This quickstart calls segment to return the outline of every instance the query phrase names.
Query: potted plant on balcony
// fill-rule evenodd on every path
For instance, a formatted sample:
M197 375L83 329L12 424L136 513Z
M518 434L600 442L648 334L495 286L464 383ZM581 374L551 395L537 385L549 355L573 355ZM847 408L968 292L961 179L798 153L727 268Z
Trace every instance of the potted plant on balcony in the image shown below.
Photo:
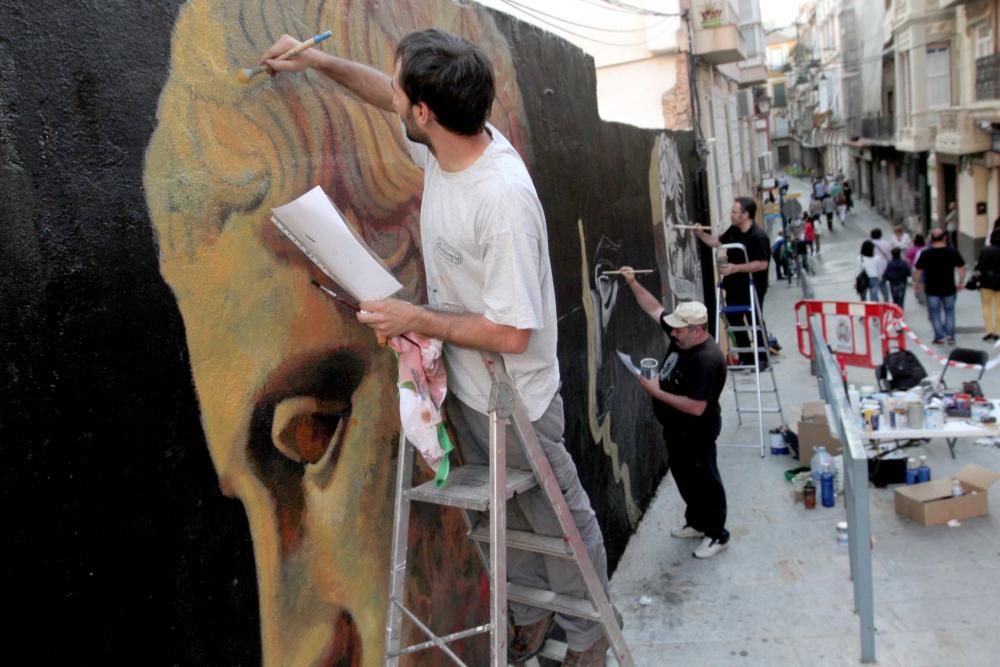
M700 10L702 27L705 28L712 28L721 26L722 22L722 8L713 1L709 1L704 4Z

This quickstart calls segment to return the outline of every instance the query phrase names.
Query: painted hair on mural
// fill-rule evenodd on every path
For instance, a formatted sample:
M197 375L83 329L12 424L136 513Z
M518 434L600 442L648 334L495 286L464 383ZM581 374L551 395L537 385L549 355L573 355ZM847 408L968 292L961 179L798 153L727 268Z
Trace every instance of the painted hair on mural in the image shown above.
M397 46L395 57L400 66L399 82L411 104L426 103L438 121L444 128L461 135L474 135L482 130L493 103L495 88L492 66L486 56L478 47L459 37L434 28L408 34Z

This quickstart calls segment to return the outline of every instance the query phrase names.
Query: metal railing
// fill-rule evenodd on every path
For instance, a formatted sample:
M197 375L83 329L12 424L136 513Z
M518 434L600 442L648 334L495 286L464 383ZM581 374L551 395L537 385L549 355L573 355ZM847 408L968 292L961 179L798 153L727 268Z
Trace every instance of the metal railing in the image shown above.
M1000 99L1000 53L977 58L975 64L975 76L976 100L987 100Z
M869 116L861 119L861 136L865 138L876 139L885 139L892 138L895 133L895 118L892 116Z
M864 663L875 663L873 584L871 546L871 527L869 501L868 459L860 436L859 423L848 403L838 365L823 336L820 315L814 315L810 321L811 342L815 353L815 370L818 380L820 396L830 407L834 417L832 426L841 442L844 462L844 497L847 514L850 570L853 587L855 613L859 616L861 659Z

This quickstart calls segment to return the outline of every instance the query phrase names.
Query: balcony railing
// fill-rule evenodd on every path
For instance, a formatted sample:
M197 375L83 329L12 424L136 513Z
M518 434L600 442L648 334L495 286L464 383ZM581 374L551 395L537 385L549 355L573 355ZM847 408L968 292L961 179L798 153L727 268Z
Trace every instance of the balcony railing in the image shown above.
M693 27L693 53L709 63L721 64L738 62L746 58L748 51L745 39L739 26L740 22L739 14L728 0L693 0L691 11Z
M968 110L960 108L951 108L938 111L939 122L935 142L935 150L939 152L957 155L987 151L991 146L991 134L982 131L978 128L972 115Z
M895 120L893 116L885 116L877 115L862 118L860 124L860 136L864 138L879 140L891 139L895 134Z
M1000 99L1000 53L987 56L976 59L976 100L985 100Z

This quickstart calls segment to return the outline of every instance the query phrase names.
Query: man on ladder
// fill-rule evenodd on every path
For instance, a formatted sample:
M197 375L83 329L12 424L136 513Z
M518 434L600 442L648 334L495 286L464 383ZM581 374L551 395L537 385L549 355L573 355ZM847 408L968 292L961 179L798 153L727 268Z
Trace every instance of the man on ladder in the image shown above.
M702 242L711 247L716 248L723 244L741 244L746 250L745 254L736 249L727 249L727 261L718 270L721 277L727 306L750 306L750 273L761 314L768 285L768 271L770 255L770 242L766 233L755 223L756 205L750 197L738 197L734 201L731 211L731 226L719 237L715 237L698 228L694 232ZM733 327L751 327L751 315L748 311L727 313L727 320ZM752 347L747 331L733 331L736 347L744 349ZM740 365L752 366L754 361L752 352L740 352ZM766 355L760 354L759 359L759 371L766 370ZM768 342L759 334L758 346L761 351L767 346ZM758 322L759 332L766 329L763 322Z
M312 48L283 62L272 58L297 43L285 35L268 52L267 65L278 71L299 71L311 67L337 81L370 105L399 114L412 159L425 173L420 223L429 308L393 299L362 303L358 319L386 338L410 332L444 340L449 389L448 413L459 428L458 446L465 463L489 464L488 402L493 384L479 351L499 352L523 403L606 594L608 586L606 556L601 529L563 442L564 422L556 351L557 335L556 308L543 211L527 169L512 145L487 121L495 91L492 68L483 51L462 39L434 28L405 36L397 48L394 77ZM587 590L578 572L551 558L511 550L507 564L508 580L582 598ZM566 631L568 648L563 665L603 667L609 643L601 623L561 613L554 618ZM514 633L509 633L509 660L521 662L540 650L554 614L541 608L510 603ZM517 495L510 513L537 533L561 536L560 528L540 488ZM519 444L510 447L509 465L522 466L525 456Z

